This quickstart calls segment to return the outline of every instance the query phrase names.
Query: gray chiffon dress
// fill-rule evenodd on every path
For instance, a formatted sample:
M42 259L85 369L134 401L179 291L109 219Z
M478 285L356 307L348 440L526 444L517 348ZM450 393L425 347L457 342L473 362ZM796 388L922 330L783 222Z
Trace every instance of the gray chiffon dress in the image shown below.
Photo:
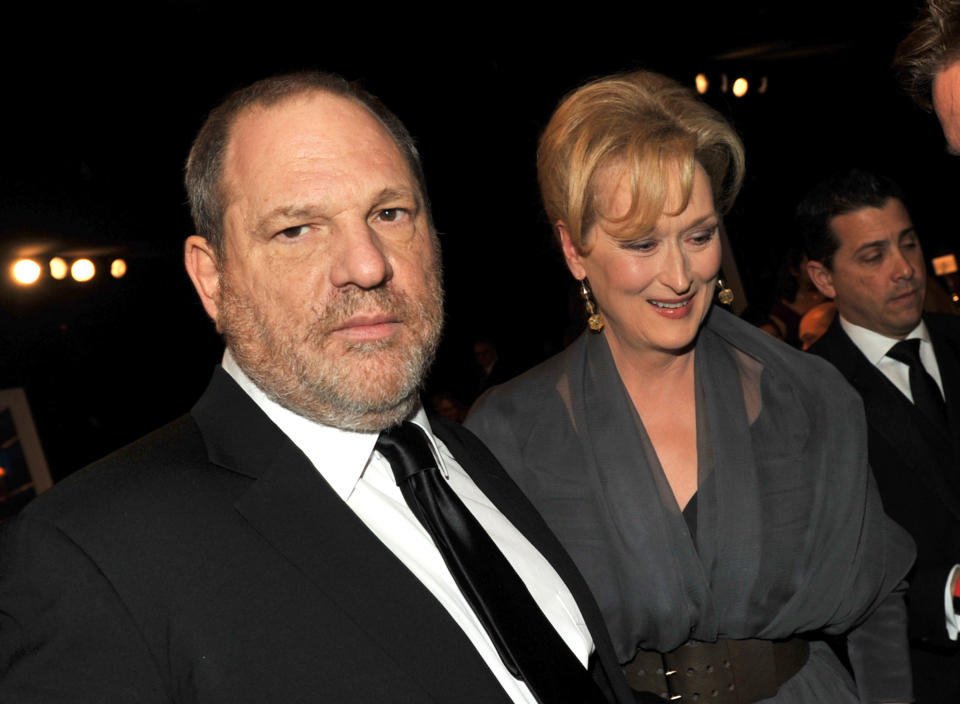
M866 431L861 400L836 370L822 360L790 348L721 309L712 309L695 342L695 379L699 462L695 537L681 513L640 419L621 381L604 336L587 332L565 351L509 383L491 389L475 404L466 425L481 437L529 497L568 550L597 597L621 662L630 662L639 648L667 652L691 640L808 637L811 645L809 662L768 701L779 703L910 701L911 697L903 580L916 554L911 538L885 515L867 462ZM821 639L823 634L846 634L855 682Z

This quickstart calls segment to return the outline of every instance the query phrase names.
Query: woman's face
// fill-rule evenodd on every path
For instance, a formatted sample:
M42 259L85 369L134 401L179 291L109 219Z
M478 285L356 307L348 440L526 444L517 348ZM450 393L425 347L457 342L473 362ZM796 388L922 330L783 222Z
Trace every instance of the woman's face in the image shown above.
M710 306L721 261L719 218L714 206L709 178L701 166L696 165L690 200L686 208L677 215L665 214L677 210L681 203L679 178L672 180L668 187L664 210L651 231L629 239L615 238L610 231L622 232L624 225L602 218L586 233L585 244L591 249L585 255L577 252L564 228L560 228L564 253L569 267L576 279L587 277L598 307L606 322L605 330L612 348L643 353L654 351L676 354L689 348ZM628 212L631 201L629 178L621 178L617 169L609 169L600 179L598 197L601 211L615 218Z

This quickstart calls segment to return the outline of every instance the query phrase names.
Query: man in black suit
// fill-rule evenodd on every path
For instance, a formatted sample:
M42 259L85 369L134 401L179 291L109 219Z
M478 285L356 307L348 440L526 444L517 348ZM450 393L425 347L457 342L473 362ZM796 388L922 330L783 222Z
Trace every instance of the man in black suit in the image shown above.
M800 203L797 220L805 238L810 278L824 295L834 300L839 317L810 351L831 361L861 394L867 412L870 460L887 512L910 532L917 543L918 555L907 598L917 702L960 701L960 651L956 643L958 620L953 606L960 556L960 318L923 314L926 274L921 246L897 185L885 178L857 169L822 182Z
M263 80L232 95L210 115L192 147L185 177L197 234L187 239L184 262L203 304L227 343L227 352L208 389L190 414L81 472L41 498L5 528L0 551L0 700L4 702L536 702L631 701L598 609L568 556L487 450L467 430L426 420L417 393L438 341L442 317L438 251L416 151L407 130L375 98L333 75L296 74ZM498 583L485 591L483 571L497 569Z

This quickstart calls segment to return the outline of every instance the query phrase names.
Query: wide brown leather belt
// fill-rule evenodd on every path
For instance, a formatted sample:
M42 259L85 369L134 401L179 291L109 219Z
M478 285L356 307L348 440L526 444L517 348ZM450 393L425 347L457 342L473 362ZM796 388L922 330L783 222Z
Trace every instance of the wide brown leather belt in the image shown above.
M640 650L634 660L623 667L628 682L634 690L650 692L670 701L689 702L708 702L712 704L749 704L775 695L781 685L801 669L809 657L809 643L801 637L783 641L775 641L755 639L739 640L721 639L714 643L691 641L668 653Z

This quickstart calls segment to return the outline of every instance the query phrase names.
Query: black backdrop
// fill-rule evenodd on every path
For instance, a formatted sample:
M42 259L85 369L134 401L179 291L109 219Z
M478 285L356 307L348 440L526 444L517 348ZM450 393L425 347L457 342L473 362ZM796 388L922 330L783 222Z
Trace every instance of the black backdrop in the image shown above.
M706 98L731 119L746 141L749 177L726 226L751 303L769 300L778 264L791 242L790 216L797 199L813 183L836 169L856 163L881 170L903 183L929 257L955 248L959 163L946 156L937 122L899 94L889 68L894 48L914 17L913 2L765 1L715 3L633 3L629 8L582 4L578 14L555 15L548 10L461 3L432 13L398 5L338 8L263 2L253 6L192 2L6 10L3 18L0 186L0 255L4 267L15 254L57 252L127 257L130 273L120 281L99 277L87 285L45 279L28 289L0 282L0 387L25 386L56 479L186 410L201 391L222 349L181 269L181 243L191 230L181 180L182 161L205 113L232 89L274 72L318 67L360 80L406 122L419 142L444 251L448 325L430 387L456 387L472 363L470 345L476 335L492 336L517 364L530 364L557 347L568 321L569 279L553 246L535 186L534 151L539 132L561 95L590 77L643 66L688 81L701 70L715 80ZM738 99L717 89L720 74L767 80L768 91Z

